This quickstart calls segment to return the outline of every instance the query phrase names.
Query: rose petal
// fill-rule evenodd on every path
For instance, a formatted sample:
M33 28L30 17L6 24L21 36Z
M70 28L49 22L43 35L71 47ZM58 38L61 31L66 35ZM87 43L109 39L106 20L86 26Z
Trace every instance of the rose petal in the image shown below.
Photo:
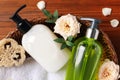
M102 12L104 16L112 15L111 14L112 9L110 8L102 8Z
M41 10L43 10L45 7L45 1L40 1L37 3L37 7Z
M119 25L119 21L116 19L112 19L110 22L111 26L113 27L117 27Z

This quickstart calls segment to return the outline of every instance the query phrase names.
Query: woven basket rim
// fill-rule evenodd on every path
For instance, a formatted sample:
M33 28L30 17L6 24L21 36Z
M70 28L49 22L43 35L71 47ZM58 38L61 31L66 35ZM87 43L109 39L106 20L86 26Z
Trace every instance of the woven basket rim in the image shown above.
M103 32L101 28L100 31L103 35L103 37L106 41L107 44L109 44L108 47L112 52L113 57L113 61L118 64L118 59L117 54L113 46L111 41L108 36L104 31ZM35 18L29 21L33 24L32 25L41 23L44 24L46 19L47 18L43 18L40 17L36 18ZM23 34L20 34L20 33L17 29L14 31L9 32L7 36L5 37L8 38L12 38L14 34L19 33L21 37ZM20 39L21 39L21 38L20 37ZM19 41L19 43L20 43L20 42Z

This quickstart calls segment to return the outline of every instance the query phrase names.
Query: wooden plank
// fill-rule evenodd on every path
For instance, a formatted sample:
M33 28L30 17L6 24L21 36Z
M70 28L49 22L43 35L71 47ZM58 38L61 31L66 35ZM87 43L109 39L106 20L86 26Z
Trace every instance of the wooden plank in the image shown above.
M47 7L46 7L50 12L54 12L54 10L58 10L60 14L66 14L70 13L79 16L88 17L92 17L97 18L102 20L102 22L100 26L102 29L102 30L106 32L110 38L112 42L115 47L117 53L119 54L120 52L120 24L118 28L112 28L110 24L110 20L115 18L119 20L120 20L120 0L45 0L47 3ZM41 17L45 17L41 12L36 6L36 5L39 0L0 0L0 39L1 39L9 32L13 30L15 30L15 26L16 26L9 18L15 11L18 7L24 4L27 4L27 7L19 13L24 18L28 18L26 19L30 20L34 18ZM112 10L112 14L110 16L106 17L103 16L101 11L103 7L110 7L114 10ZM119 56L120 58L120 55Z

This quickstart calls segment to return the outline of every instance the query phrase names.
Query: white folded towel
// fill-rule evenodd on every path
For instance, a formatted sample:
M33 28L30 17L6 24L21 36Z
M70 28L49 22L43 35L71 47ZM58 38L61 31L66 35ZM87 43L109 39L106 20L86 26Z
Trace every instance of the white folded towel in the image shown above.
M22 65L18 67L4 68L6 67L0 67L0 80L64 80L65 70L65 68L64 68L59 71L55 73L49 73L42 68L40 64L37 63L34 59L30 58L28 58L23 65Z

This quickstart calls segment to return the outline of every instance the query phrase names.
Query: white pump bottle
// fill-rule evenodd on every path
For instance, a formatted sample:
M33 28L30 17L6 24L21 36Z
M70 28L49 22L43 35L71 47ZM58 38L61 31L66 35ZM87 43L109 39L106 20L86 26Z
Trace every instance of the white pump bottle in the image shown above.
M31 25L26 19L22 19L17 13L27 5L23 5L23 6L19 8L16 12L11 18L13 21L17 23L17 26L19 30L23 33L24 33L22 40L22 45L25 49L39 64L45 69L49 72L55 72L62 68L67 62L69 58L69 54L71 52L67 49L60 50L60 47L61 45L55 42L54 43L54 39L56 39L57 38L55 34L46 26L42 24L39 24L32 26Z

